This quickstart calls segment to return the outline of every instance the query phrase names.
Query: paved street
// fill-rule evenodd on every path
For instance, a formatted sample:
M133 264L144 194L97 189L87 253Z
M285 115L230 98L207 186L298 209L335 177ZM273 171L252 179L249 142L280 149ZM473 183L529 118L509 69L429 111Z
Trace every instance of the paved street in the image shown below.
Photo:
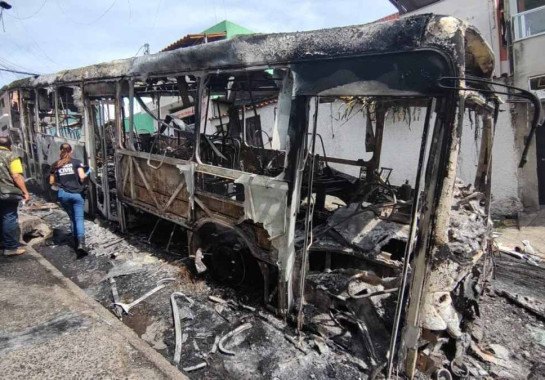
M7 258L0 255L0 326L0 371L2 379L76 379L129 378L153 379L184 378L182 374L144 342L132 331L63 276L35 251L20 256Z

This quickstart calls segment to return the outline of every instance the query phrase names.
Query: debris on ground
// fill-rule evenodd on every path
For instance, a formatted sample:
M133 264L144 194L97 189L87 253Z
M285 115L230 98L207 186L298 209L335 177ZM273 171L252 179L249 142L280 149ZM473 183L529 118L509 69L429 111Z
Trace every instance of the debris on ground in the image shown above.
M244 324L231 331L226 334L219 340L218 344L218 348L221 353L228 355L233 355L237 354L233 351L229 350L225 347L227 340L232 338L251 328L253 326L249 323L244 323Z
M178 291L194 300L194 304L188 309L189 303L176 296L179 311L181 348L178 368L191 378L234 379L253 377L286 379L301 378L366 378L360 371L366 364L322 337L321 350L310 350L306 355L285 338L285 334L294 335L293 328L260 306L259 298L253 298L251 290L246 294L244 288L237 291L219 285L205 275L199 277L186 266L180 255L166 255L162 249L146 243L149 233L143 226L143 234L136 232L119 241L120 237L113 228L86 220L85 225L89 238L90 254L85 258L77 259L70 246L67 217L62 210L55 210L51 213L43 212L44 220L52 227L53 236L47 243L36 247L41 254L73 281L104 306L115 312L111 307L115 302L128 304L156 287L159 280L166 278L175 278L167 284L169 293L164 289L139 303L121 320L170 361L174 358L177 340L173 320L173 311L169 296ZM115 282L120 302L113 300L112 280ZM304 334L306 343L316 339ZM193 319L187 317L190 309Z
M186 265L182 255L166 255L163 249L147 243L149 230L121 237L110 226L86 221L90 244L90 255L78 260L68 244L67 219L62 210L35 211L52 229L52 239L37 249L67 276L114 313L123 311L119 304L130 305L132 301L156 288L161 279L170 278L168 285L170 293L159 292L151 298L144 297L133 310L123 317L123 321L166 358L175 362L179 350L179 369L192 378L241 378L252 377L285 379L302 378L362 378L380 372L386 355L399 281L399 267L387 266L388 270L336 269L309 273L305 309L306 322L304 331L296 333L291 326L261 307L259 297L246 288L226 288L215 282L205 273L199 275ZM449 360L448 371L454 375L481 378L486 376L520 378L517 374L531 375L540 361L545 360L545 327L539 315L544 289L531 285L545 278L543 269L517 257L501 254L496 259L496 279L482 289L484 294L479 305L480 314L471 322L470 335L464 332L455 344L468 347L466 353ZM452 234L451 248L458 256L471 258L474 247L463 246L464 239L478 239L486 230L478 230L468 236L463 230ZM453 227L460 228L475 209L481 218L474 198L454 205L463 208L463 216L455 215ZM450 340L445 334L428 350L429 365L436 366L444 361L435 350ZM169 295L177 295L178 317L173 317L174 309ZM471 284L462 278L459 284ZM180 329L174 328L178 319ZM194 303L184 300L188 296Z
M530 312L534 314L539 318L545 320L545 303L541 301L531 297L510 292L503 290L497 290L496 292L497 294L506 298L514 303L519 306L524 308Z

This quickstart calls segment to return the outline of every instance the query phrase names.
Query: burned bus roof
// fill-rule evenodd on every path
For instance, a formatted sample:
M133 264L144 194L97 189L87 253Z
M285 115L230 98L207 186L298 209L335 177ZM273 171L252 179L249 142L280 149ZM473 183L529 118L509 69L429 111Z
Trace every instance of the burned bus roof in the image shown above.
M360 25L291 33L259 34L239 36L229 40L221 41L149 55L113 61L55 73L22 79L11 83L5 89L21 87L38 87L115 79L126 77L140 77L157 76L181 73L195 73L213 70L244 68L255 66L274 66L317 59L397 52L407 52L424 49L435 49L443 52L460 65L465 65L463 69L481 77L491 77L494 65L493 53L478 31L460 20L452 17L425 14L401 18L397 20Z

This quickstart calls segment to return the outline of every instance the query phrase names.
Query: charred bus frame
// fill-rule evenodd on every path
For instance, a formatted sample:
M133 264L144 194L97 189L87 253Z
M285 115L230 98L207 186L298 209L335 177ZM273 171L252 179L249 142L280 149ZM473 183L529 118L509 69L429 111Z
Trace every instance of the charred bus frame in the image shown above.
M459 312L452 305L451 294L461 281L472 276L472 270L490 250L486 233L462 265L449 245L449 220L453 202L464 110L470 108L482 115L483 127L475 185L487 212L490 198L491 154L498 101L489 82L495 62L490 48L474 28L452 17L421 15L388 22L300 33L240 36L231 40L107 63L16 81L4 89L19 101L12 115L12 135L17 135L16 144L27 165L28 174L45 187L45 178L58 144L68 140L74 143L77 152L94 170L89 207L127 229L129 207L142 210L186 228L190 255L215 267L221 278L235 283L246 251L256 262L263 279L263 301L283 316L295 311L300 328L303 320L309 257L324 254L324 268L330 268L334 255L358 256L373 268L384 265L398 277L397 302L389 352L397 352L398 329L404 320L402 351L408 376L414 375L418 355L422 353L422 332L434 324L426 320L441 307L453 316L436 330L445 331L455 340L461 337ZM413 191L403 206L395 199L400 189L390 186L380 174L382 139L386 113L398 105L426 108ZM336 227L335 223L314 223L327 195L334 195L355 206L337 225L371 210L374 222L397 217L407 227L402 252L396 263L384 256L361 249L354 241L335 242L320 238ZM319 153L318 112L321 104L333 99L360 104L367 113L371 135L362 144L372 156L368 159L349 160ZM276 102L274 123L268 132L259 126L256 104L272 99ZM162 114L161 98L178 97L178 108L195 110L191 118ZM156 122L155 134L135 130L135 103ZM348 180L328 164L350 165L360 168L360 177ZM211 126L211 114L217 111L219 126ZM394 355L389 355L388 373L392 372ZM243 114L256 115L251 124ZM486 227L488 220L485 214L480 221Z

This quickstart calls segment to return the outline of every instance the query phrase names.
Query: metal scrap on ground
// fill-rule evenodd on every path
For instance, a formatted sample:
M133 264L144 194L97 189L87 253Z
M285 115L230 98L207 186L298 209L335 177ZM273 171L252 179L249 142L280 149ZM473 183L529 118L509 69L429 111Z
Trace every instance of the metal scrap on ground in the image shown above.
M128 304L119 302L114 302L114 305L121 307L126 314L129 314L130 309L134 307L149 297L162 289L167 286L165 283L175 281L177 280L174 278L165 278L157 282L157 286L147 292L135 300Z
M249 323L244 323L235 329L231 331L226 334L220 339L218 343L218 347L219 351L227 355L233 355L237 354L233 351L229 350L225 347L225 343L226 343L228 339L232 338L246 330L250 329L253 325Z
M170 297L171 304L175 330L175 349L173 361L175 365L179 365L181 355L182 339L181 323L179 309L176 300L177 297L185 299L189 303L189 307L193 306L194 302L191 298L187 297L184 293L178 292L173 292ZM186 319L193 319L194 317L191 313L183 316L185 320Z

